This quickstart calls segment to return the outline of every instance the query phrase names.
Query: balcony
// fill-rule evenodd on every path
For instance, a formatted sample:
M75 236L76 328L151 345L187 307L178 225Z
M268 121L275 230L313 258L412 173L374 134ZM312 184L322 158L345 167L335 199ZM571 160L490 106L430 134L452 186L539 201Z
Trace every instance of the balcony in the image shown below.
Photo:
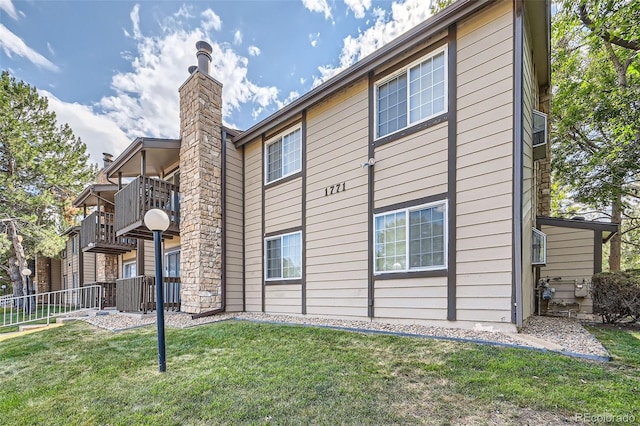
M139 312L146 313L156 309L156 300L155 277L151 276L138 276L136 277L118 279L116 282L116 308L122 312ZM163 277L163 283L164 291L163 295L164 301L164 310L180 311L180 277Z
M160 209L166 212L170 220L170 227L162 234L166 237L179 236L180 212L180 196L178 186L161 180L147 177L139 176L121 190L115 194L115 231L117 236L124 236L132 238L153 239L153 235L144 224L144 214L151 209Z
M80 238L81 247L83 251L88 252L111 254L121 254L136 249L136 240L131 238L121 237L116 236L114 225L114 213L101 212L95 211L85 218L81 223Z

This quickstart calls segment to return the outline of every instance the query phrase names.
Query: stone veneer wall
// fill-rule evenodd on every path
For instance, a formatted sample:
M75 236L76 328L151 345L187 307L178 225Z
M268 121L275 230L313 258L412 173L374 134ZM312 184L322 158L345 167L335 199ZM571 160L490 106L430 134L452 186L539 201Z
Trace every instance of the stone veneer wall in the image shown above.
M37 293L48 292L49 270L48 266L50 259L41 255L37 255L35 261L35 274L33 282L35 286Z
M118 259L117 255L111 254L96 253L96 282L115 282L118 277Z
M538 183L537 206L536 215L551 216L551 141L549 136L546 147L546 158L537 161L536 175L536 182ZM549 116L550 113L550 98L549 89L540 92L539 110L545 113ZM548 134L550 134L550 117L549 117L547 129Z
M199 313L220 308L222 304L221 283L222 254L221 239L222 223L221 200L221 144L222 102L221 98L222 84L200 71L195 71L179 89L180 97L181 145L180 154L180 181L181 202L180 209L181 221L180 225L181 241L181 308L184 312Z

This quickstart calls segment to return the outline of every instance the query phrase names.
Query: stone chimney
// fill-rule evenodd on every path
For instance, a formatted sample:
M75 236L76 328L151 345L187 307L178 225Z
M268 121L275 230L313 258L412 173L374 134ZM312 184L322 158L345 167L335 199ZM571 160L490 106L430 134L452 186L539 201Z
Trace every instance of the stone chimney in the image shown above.
M113 162L113 155L109 153L103 153L103 168L99 171L97 176L96 177L96 183L101 184L108 184L109 182L106 176L105 171Z
M222 101L221 97L222 85L208 74L212 49L208 43L201 41L196 44L198 63L197 69L191 68L189 77L179 90L180 98L180 122L181 136L180 163L181 221L180 225L181 241L181 310L190 313L201 313L221 308L222 304L221 286L222 282L222 215L221 206L222 184L221 180L222 158Z

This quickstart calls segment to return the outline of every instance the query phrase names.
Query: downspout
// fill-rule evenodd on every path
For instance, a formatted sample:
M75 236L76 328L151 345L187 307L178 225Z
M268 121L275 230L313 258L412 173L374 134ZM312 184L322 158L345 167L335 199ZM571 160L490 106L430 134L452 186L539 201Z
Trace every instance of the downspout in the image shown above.
M512 287L512 320L518 328L522 326L523 322L522 268L522 241L523 231L522 218L523 208L522 204L523 174L523 66L524 9L523 0L514 0L514 115L513 122L514 126L513 167L513 230L512 264L513 268Z
M196 319L211 316L225 312L226 308L226 223L226 175L227 169L226 165L227 157L226 159L227 132L221 129L222 148L221 149L221 204L222 222L221 237L221 306L218 308L192 315L192 319Z

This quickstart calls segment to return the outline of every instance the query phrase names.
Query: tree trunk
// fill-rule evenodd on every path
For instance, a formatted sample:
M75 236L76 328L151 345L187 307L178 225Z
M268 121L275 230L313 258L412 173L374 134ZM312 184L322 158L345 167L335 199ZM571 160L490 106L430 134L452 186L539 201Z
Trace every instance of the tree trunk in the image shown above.
M610 243L609 270L612 271L619 271L621 267L621 234L619 231L611 238ZM612 222L615 223L620 224L622 219L622 205L621 196L619 195L612 201Z
M22 277L18 266L17 259L13 256L9 258L9 276L12 284L13 290L13 296L17 297L24 295L23 290L22 281Z
M24 295L28 294L27 279L22 273L23 270L27 268L27 264L23 246L22 245L22 238L18 233L14 220L8 220L9 239L11 240L15 257L15 261L10 266L11 268L16 267L20 276L19 280L15 281L12 280L12 284L14 288L14 295L17 287L21 287L23 296Z

